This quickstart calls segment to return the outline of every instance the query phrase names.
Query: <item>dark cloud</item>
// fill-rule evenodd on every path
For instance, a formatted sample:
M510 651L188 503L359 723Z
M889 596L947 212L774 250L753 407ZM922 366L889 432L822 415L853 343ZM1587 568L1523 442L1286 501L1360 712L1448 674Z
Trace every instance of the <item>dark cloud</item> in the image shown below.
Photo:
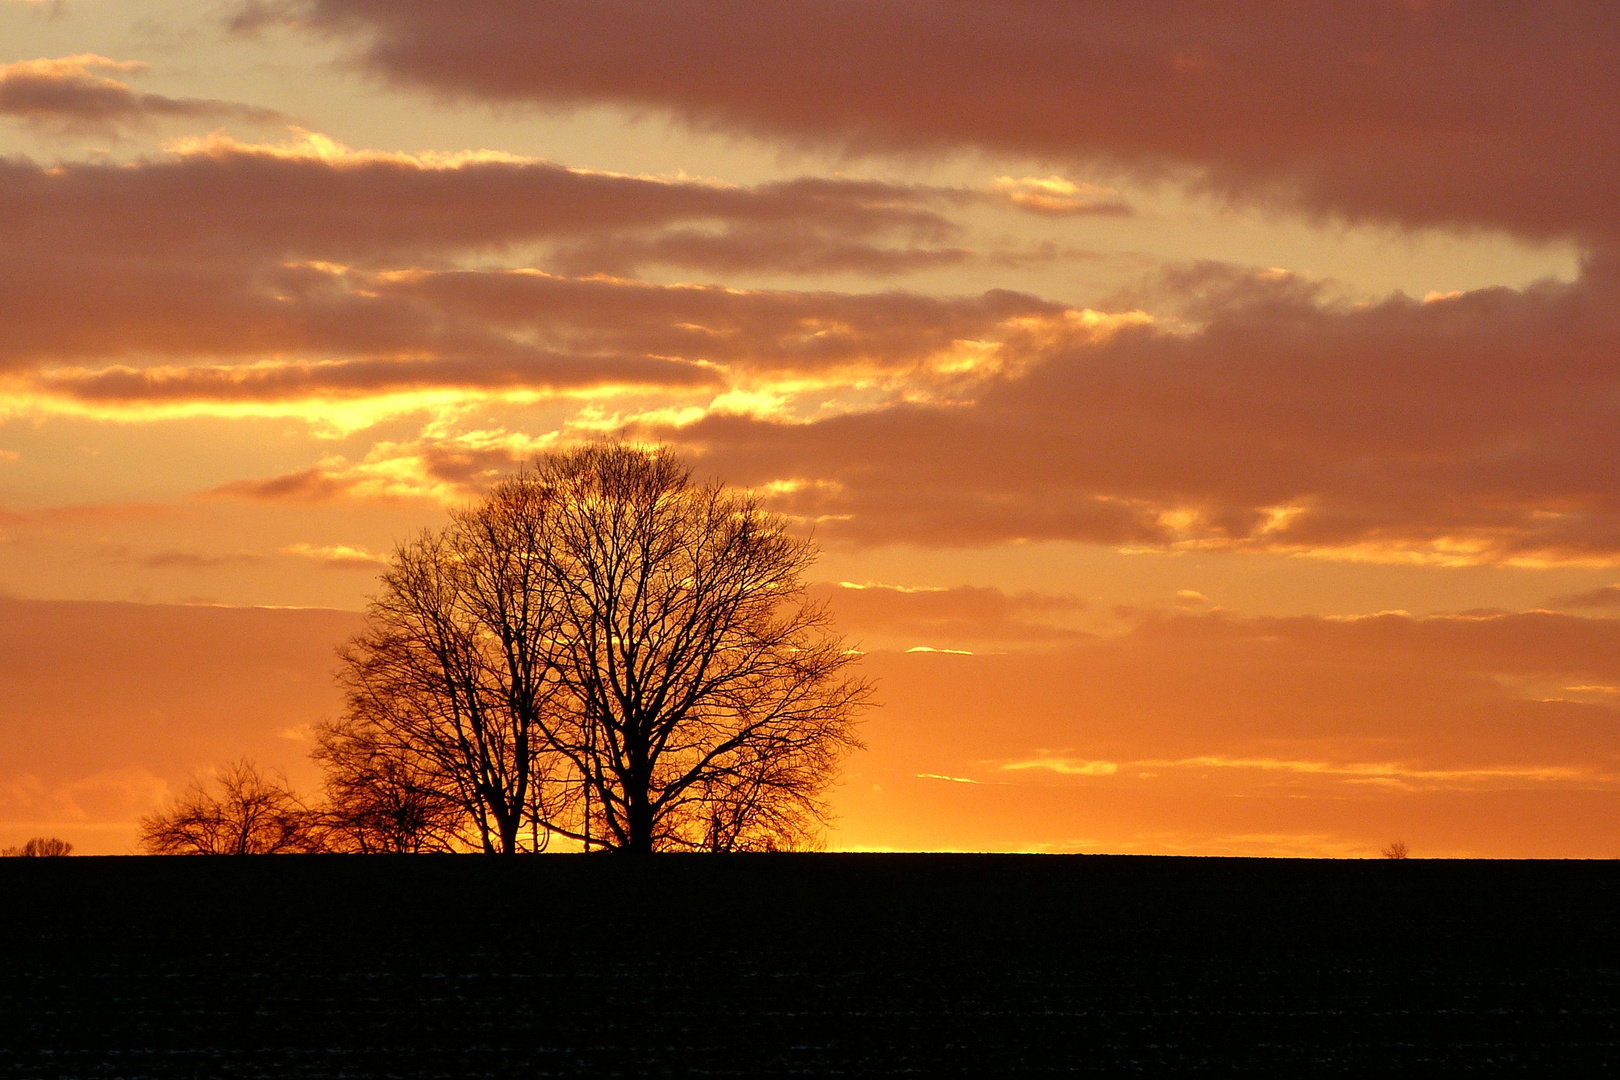
M1397 294L1373 305L1336 302L1289 275L1206 265L1174 270L1158 287L1199 322L1160 324L1134 317L1084 316L1018 293L962 298L751 291L501 272L425 272L370 280L358 304L421 311L423 325L462 326L492 343L541 341L600 365L604 384L632 379L636 357L666 386L707 386L706 379L879 376L896 381L893 391L863 408L810 419L714 412L692 422L626 418L626 431L679 443L728 480L771 489L773 505L846 542L954 545L1054 539L1143 547L1336 552L1343 557L1460 563L1616 560L1620 555L1620 367L1620 282L1597 260L1576 283L1496 288L1422 302ZM395 362L175 375L177 392L264 395L409 385L411 371L453 386L454 363ZM474 491L514 453L427 442L411 451L437 480ZM994 357L985 367L942 375L937 359L968 342ZM117 383L130 401L163 380L120 372L73 377ZM485 386L506 385L493 359Z
M522 351L509 346L482 358L449 357L432 360L367 360L147 369L116 367L89 372L55 373L42 377L35 385L50 394L96 403L239 401L270 401L374 395L418 389L459 389L488 391L514 388L552 390L606 385L674 388L717 385L716 372L696 365L648 357L596 358L550 355L536 351L530 357L501 356Z
M1208 189L1243 198L1279 201L1316 213L1417 225L1486 225L1534 236L1614 234L1620 219L1612 184L1620 163L1620 12L1602 0L1574 0L1544 7L1498 2L1374 0L1192 0L1125 6L1103 0L1027 0L1005 5L963 0L710 0L651 6L627 0L494 0L471 7L453 0L289 0L273 6L305 27L352 37L363 65L398 83L489 101L666 108L703 127L873 151L931 151L969 146L1193 179Z
M872 542L988 543L1019 539L1294 550L1338 548L1359 556L1461 561L1620 558L1620 317L1620 282L1598 266L1576 284L1479 291L1425 303L1397 295L1373 305L1326 304L1275 273L1252 275L1202 312L1209 321L1192 332L1128 324L1101 340L1056 336L1028 343L1024 362L977 385L971 399L947 407L911 402L805 424L718 415L689 426L646 429L705 455L706 466L742 483L812 479L778 501L782 509L822 521L829 535Z
M213 138L176 157L117 166L70 163L51 168L16 159L0 165L0 367L264 356L319 357L250 371L200 366L176 372L129 369L57 372L53 389L88 400L219 398L357 392L419 384L557 387L615 382L692 386L713 376L670 357L693 359L698 338L719 351L754 355L754 344L735 319L716 336L696 326L727 307L802 321L770 330L779 344L797 335L794 353L837 352L846 338L832 323L849 304L834 297L660 288L606 279L587 282L538 274L442 273L461 259L526 244L557 244L557 260L576 274L661 261L740 269L889 271L959 259L963 250L941 245L955 230L939 209L962 194L857 181L800 179L745 188L587 173L543 162L480 158L446 161L348 153L314 142L277 150ZM897 299L852 301L899 314L892 338L915 326L932 302ZM928 341L960 326L935 318ZM668 315L690 324L683 330L657 323Z
M385 285L386 295L411 298L484 326L515 333L542 333L571 348L681 357L764 372L833 370L854 365L896 369L910 369L959 340L1014 337L1018 319L1062 318L1064 307L1024 294L995 290L976 297L939 298L901 292L863 294L732 289L720 286L666 285L521 273L448 272L416 275Z
M806 263L816 240L856 258L848 249L870 244L874 259L954 257L954 249L933 250L957 235L940 208L969 197L962 192L853 180L797 179L744 187L589 172L540 161L484 156L438 159L346 152L316 138L288 147L264 147L212 136L177 157L139 162L134 168L73 162L50 168L19 160L0 162L0 214L10 243L34 256L71 249L104 259L220 261L317 260L385 267L550 240L567 241L578 270L586 265L587 244L651 243L636 259L656 256L659 229L679 228L664 253L684 265L765 268ZM694 245L690 228L707 228L707 246ZM724 243L729 235L738 240L735 253ZM624 265L622 251L607 261Z
M343 495L354 486L355 480L336 477L318 466L295 472L262 479L248 479L233 481L214 489L208 494L275 501L314 502L325 501Z
M1143 316L1085 316L1031 295L997 291L971 297L722 288L510 269L457 269L462 258L543 240L575 251L769 238L783 258L834 257L873 238L933 245L949 239L948 193L855 181L795 181L744 188L586 173L542 162L355 154L312 142L279 150L214 139L173 158L121 166L0 164L0 361L13 391L86 409L343 399L441 389L485 394L655 388L689 395L770 388L779 381L838 387L798 412L712 413L694 423L645 422L637 430L684 444L733 481L809 480L776 502L850 541L966 544L1058 538L1111 544L1337 552L1354 557L1470 562L1620 559L1620 315L1620 264L1597 246L1576 282L1488 289L1422 302L1398 294L1370 304L1342 304L1299 277L1208 263L1173 269L1153 286L1152 304L1187 321L1152 323ZM477 487L508 450L418 447L426 475L456 489ZM332 477L286 493L333 491Z
M907 293L851 294L729 289L721 286L662 285L603 278L571 278L524 271L414 271L402 275L299 269L250 273L204 266L123 273L108 269L70 279L43 268L29 277L19 271L0 305L13 334L0 342L0 367L38 368L52 361L82 366L48 368L30 379L37 392L91 404L257 401L355 397L419 389L566 390L593 387L655 387L686 391L723 386L727 375L851 371L873 374L926 371L929 360L962 339L995 341L1018 336L1018 320L1061 318L1063 307L1008 291L963 298L930 298ZM280 359L222 365L221 357L252 359L269 354L343 356L337 360ZM144 360L158 355L171 359L163 366L82 367L97 360Z

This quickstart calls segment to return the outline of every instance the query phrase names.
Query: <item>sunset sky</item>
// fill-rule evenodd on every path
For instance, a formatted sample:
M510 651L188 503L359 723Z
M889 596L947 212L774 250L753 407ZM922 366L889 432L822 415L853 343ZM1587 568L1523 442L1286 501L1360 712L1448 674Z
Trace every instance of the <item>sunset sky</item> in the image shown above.
M880 701L836 790L831 848L1367 856L1399 838L1418 856L1620 857L1620 9L1611 2L1527 4L1434 0L1100 3L1083 0L720 0L659 4L618 0L0 0L0 846L58 834L90 854L134 851L136 820L193 777L245 753L316 794L309 726L340 709L334 662L391 548L537 453L608 435L675 445L704 476L751 488L820 542L814 594L828 598Z

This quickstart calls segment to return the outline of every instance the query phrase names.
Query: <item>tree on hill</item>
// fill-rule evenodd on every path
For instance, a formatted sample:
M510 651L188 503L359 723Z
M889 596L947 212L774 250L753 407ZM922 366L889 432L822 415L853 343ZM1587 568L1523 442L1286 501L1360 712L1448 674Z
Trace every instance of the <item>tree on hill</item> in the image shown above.
M693 481L690 469L668 452L603 444L541 458L533 469L500 483L484 501L397 549L365 628L342 652L349 710L340 725L326 727L319 752L330 771L353 756L396 762L431 804L451 808L456 824L432 838L457 837L492 853L542 848L553 834L593 847L629 850L734 850L809 846L826 820L824 793L842 756L857 745L853 720L870 695L823 607L805 601L804 578L815 551L747 494ZM397 781L362 771L334 788L336 814L382 796Z
M267 777L253 762L243 758L226 766L215 779L218 795L199 779L164 809L140 820L141 846L150 854L265 854L321 850L316 818L288 787L284 779Z

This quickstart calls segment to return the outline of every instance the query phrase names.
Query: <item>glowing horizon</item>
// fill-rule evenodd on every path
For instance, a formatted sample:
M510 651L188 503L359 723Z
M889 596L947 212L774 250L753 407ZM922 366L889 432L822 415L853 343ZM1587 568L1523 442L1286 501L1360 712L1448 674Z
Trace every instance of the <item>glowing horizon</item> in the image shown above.
M1002 12L963 0L884 0L855 14L831 0L704 0L686 5L338 0L65 0L0 8L0 689L0 848L58 834L86 853L132 850L135 820L198 774L245 753L312 790L308 725L340 708L331 662L393 547L540 453L607 436L675 447L702 475L750 489L821 544L811 595L829 603L881 701L835 792L830 848L1371 856L1396 839L1420 855L1620 857L1620 320L1620 224L1611 187L1620 138L1611 9L1578 3L1555 25L1456 3L1177 5L1173 14L1041 2Z

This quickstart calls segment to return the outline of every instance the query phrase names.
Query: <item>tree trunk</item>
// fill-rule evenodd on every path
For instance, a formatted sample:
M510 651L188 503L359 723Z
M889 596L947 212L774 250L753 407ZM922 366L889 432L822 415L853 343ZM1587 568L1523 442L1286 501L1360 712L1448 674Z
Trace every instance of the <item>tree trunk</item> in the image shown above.
M625 850L642 853L651 853L653 849L653 818L649 788L651 783L638 777L628 793L627 821L629 837Z
M514 815L499 822L500 834L500 854L515 854L518 849L518 834L520 830L521 822L520 816Z

